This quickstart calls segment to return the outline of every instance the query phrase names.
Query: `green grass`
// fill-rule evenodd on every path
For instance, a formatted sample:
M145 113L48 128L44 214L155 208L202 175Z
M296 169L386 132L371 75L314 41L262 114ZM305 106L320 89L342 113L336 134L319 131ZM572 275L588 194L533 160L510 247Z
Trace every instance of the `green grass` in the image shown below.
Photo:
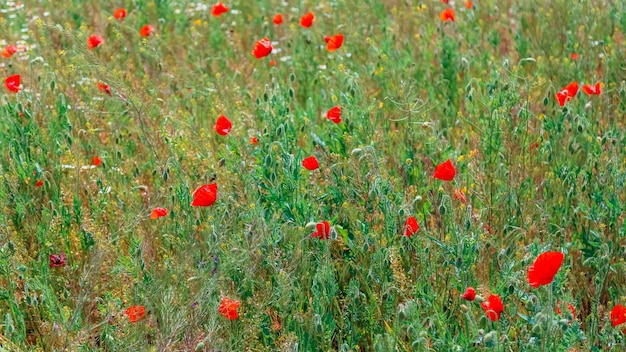
M23 87L18 94L0 88L0 350L13 351L471 351L624 351L624 326L612 327L609 315L615 304L625 304L626 208L626 82L626 2L606 1L475 1L472 10L455 0L455 22L442 22L438 14L448 6L438 1L319 1L235 0L224 3L232 10L218 18L188 1L25 1L20 9L8 2L0 5L0 40L9 45L22 40L29 49L1 62L2 79L20 73ZM566 257L552 284L533 289L525 274L538 255L546 251L562 251ZM506 306L500 321L489 321L479 304L459 297L471 285L484 297L498 293ZM604 84L601 96L579 93L561 108L554 95L572 81ZM217 203L207 208L191 208L192 190L215 179L218 185ZM229 321L217 312L223 296L241 301L238 320ZM433 179L434 167L450 158L458 171L452 183ZM256 41L266 36L275 43L271 56L257 61L251 53ZM221 113L234 123L229 136L219 136L212 127ZM325 50L324 35L344 34L344 45L333 54ZM133 324L123 312L132 305L146 306L145 318ZM316 222L329 221L332 239L311 238ZM421 228L411 239L402 235L404 221L413 214ZM577 319L554 313L557 302L573 304ZM67 266L49 268L49 254L67 253ZM336 104L342 107L342 122L334 125L324 114ZM319 159L320 169L308 172L300 163L311 154ZM86 39L94 33L104 37L104 45L87 51ZM317 17L311 29L300 27L299 18L309 10ZM170 210L166 218L152 220L148 217L155 206ZM129 11L125 21L114 20L112 13L121 4ZM151 23L157 32L149 38L139 37L139 28ZM96 89L99 80L111 86L112 97ZM271 24L276 12L286 19L280 27ZM466 205L454 196L455 190L465 190ZM88 168L96 155L104 164Z

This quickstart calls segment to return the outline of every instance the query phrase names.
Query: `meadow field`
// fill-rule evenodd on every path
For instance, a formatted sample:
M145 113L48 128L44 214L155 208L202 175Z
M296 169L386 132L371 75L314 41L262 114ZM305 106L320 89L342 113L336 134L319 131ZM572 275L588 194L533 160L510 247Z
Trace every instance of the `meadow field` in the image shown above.
M0 325L0 351L626 351L626 48L626 1L618 0L357 0L233 0L205 2L181 0L5 0L0 3Z

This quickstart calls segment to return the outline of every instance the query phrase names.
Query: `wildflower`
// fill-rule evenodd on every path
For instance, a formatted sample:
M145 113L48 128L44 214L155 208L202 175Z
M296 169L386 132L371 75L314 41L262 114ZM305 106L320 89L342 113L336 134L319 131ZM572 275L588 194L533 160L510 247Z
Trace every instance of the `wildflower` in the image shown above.
M326 118L337 124L338 124L342 121L341 118L341 108L340 106L336 106L327 111Z
M258 138L256 137L251 137L250 140L250 144L255 145L258 143Z
M122 21L127 15L127 12L125 8L117 8L119 9L115 10L113 15L115 19Z
M316 230L312 235L313 238L318 237L323 240L329 239L330 233L330 226L328 222L326 221L322 221L324 222L318 223L316 225Z
M14 45L6 45L2 50L1 55L5 58L10 58L18 51L18 47Z
M596 86L587 84L583 85L582 89L584 93L585 93L588 95L597 95L601 94L601 84L602 83L598 82L594 85Z
M49 259L50 263L49 264L50 267L61 267L66 266L66 255L63 251L59 254L50 254Z
M35 184L35 187L39 187L43 186L44 182L43 180L37 180Z
M528 148L529 151L532 151L538 149L540 147L540 143L539 142L535 142L531 144Z
M302 166L307 169L313 171L311 170L315 170L319 168L319 163L316 157L315 156L311 156L302 160Z
M452 181L456 173L456 171L449 158L448 160L443 163L436 166L434 176L432 177L445 181Z
M167 216L168 212L168 211L166 208L158 207L152 210L150 217L152 219L156 219Z
M465 292L461 295L462 298L468 301L472 301L474 300L476 296L476 292L474 288L472 287L467 287Z
M92 50L104 43L104 40L102 36L96 35L95 34L88 37L87 41L87 45L88 49Z
M197 189L193 191L192 195L193 199L190 205L193 206L210 206L215 203L217 196L217 183L211 184L206 184L197 188Z
M440 17L441 21L445 22L448 21L453 21L454 23L455 19L454 10L451 8L447 8L440 13Z
M564 258L564 254L560 252L545 252L538 256L533 264L528 268L528 282L532 287L536 288L540 286L550 284L561 266Z
M237 310L240 306L240 301L231 299L223 296L220 307L218 308L218 312L228 320L234 320L238 318L238 314Z
M153 26L149 25L146 25L141 28L139 34L141 35L139 36L147 37L151 36L155 29Z
M274 61L273 59L269 61L269 65L270 67L274 67L275 65L275 59Z
M341 34L336 34L331 37L326 36L325 38L324 38L327 44L327 48L329 52L333 52L341 47L343 42L344 36Z
M473 2L472 1L468 1L466 0L465 3L465 7L468 9L472 9L473 5Z
M102 164L102 160L97 156L96 156L94 157L93 157L91 161L92 163L92 165L96 166L96 167L101 165Z
M315 17L313 13L311 12L309 12L307 13L301 17L300 22L300 24L302 27L309 28L311 27L315 19Z
M612 310L610 315L612 326L615 327L624 323L626 323L626 308L620 304L616 304Z
M216 17L218 17L225 13L229 11L229 7L228 9L222 2L219 2L212 6L211 14Z
M413 235L419 230L419 226L417 221L415 217L413 216L409 216L411 217L407 218L404 224L404 230L403 232L404 236L409 237L409 238Z
M253 49L252 53L257 59L262 58L267 56L271 53L273 48L272 49L271 41L266 37L257 41L255 44L254 51Z
M273 19L273 23L276 25L279 25L283 23L283 18L282 14L276 14Z
M109 95L109 96L113 95L111 93L111 88L106 84L102 82L98 82L97 86L99 91L103 92Z
M454 193L455 198L459 200L462 204L466 204L467 200L466 199L465 192L461 189L456 189L455 188Z
M481 302L481 307L483 308L488 319L492 321L496 321L500 319L501 313L505 310L501 299L498 295L492 294L488 297L487 302Z
M578 91L578 83L576 82L571 82L570 84L565 87L564 87L556 94L556 98L560 106L562 107L576 95Z
M575 310L573 306L573 305L568 303L567 306L567 307L570 312L572 316L572 319L576 320ZM558 302L555 308L555 310L558 315L562 315L561 307L559 307L563 304L560 302Z
M18 73L17 75L13 75L6 78L5 83L5 87L10 91L14 93L16 93L20 91L21 77Z
M232 123L231 122L228 118L223 115L220 115L217 120L214 127L216 131L219 135L224 136L228 135L232 127Z
M579 58L579 54L574 52L573 51L570 55L570 58L573 60L577 60Z
M125 313L128 317L131 323L134 323L144 318L145 314L145 307L143 306L131 306L125 310Z

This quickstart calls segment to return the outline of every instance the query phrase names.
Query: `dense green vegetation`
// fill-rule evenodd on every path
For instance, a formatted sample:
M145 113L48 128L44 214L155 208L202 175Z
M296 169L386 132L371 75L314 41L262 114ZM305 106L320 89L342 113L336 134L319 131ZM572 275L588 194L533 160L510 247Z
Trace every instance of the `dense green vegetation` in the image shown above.
M26 0L0 4L1 80L10 77L0 95L0 351L623 351L626 326L611 319L613 308L625 304L626 182L626 2L605 0L452 1L348 0L324 1L233 0L223 3L229 11L213 17L213 4L182 0L68 1ZM549 284L531 287L527 272L538 256L546 252L563 252L563 262ZM217 198L209 207L190 206L201 185L217 183ZM505 310L494 321L480 303L492 294L500 296ZM456 172L451 182L434 177L436 166L450 160ZM264 36L271 40L272 54L257 59L251 52ZM331 52L324 36L343 34L342 46ZM301 161L314 155L320 167L309 171ZM300 18L310 11L315 19L309 28L302 27ZM473 302L460 297L469 286L479 294ZM342 121L327 119L327 112L338 105ZM127 16L116 20L114 10L125 7ZM231 122L232 130L218 122L221 114ZM415 217L419 230L406 220ZM284 22L272 23L279 12Z

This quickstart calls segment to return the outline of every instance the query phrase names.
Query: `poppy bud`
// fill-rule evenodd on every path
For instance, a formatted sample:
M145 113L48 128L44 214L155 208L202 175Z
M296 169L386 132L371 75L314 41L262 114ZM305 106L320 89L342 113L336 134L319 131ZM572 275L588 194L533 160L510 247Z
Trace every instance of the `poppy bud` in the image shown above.
M469 309L466 305L462 304L460 306L461 310L463 313L467 313L469 310Z
M542 328L540 323L536 323L532 328L532 330L531 330L533 335L540 335L542 330Z
M195 351L203 351L205 346L205 343L203 342L201 342L196 345Z
M483 297L480 295L476 295L475 300L476 302L480 303L485 301L484 297Z
M308 230L306 231L313 230L316 228L317 223L315 222L309 222L305 225L305 229Z
M539 324L541 324L546 321L546 316L542 313L537 313L535 317L535 321Z
M439 206L439 211L441 215L445 215L447 211L447 209L443 203Z
M493 343L493 342L496 337L496 333L495 331L491 331L485 335L484 338L484 342L489 345Z
M481 337L485 335L485 331L483 329L479 329L477 332L480 337L481 335Z
M359 156L361 154L362 150L361 148L355 148L351 151L351 155L355 156Z
M528 310L534 310L534 309L537 304L538 300L537 296L533 295L530 295L527 302L526 301L526 306Z

